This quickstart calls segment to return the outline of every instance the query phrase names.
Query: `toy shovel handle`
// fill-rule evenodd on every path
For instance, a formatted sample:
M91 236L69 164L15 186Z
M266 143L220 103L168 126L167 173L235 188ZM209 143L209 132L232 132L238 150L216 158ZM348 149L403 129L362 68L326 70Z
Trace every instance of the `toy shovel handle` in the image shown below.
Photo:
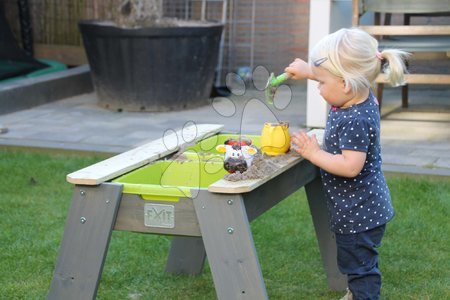
M271 83L272 86L278 86L284 82L292 77L293 76L289 73L284 73L280 75L279 75L273 79L273 81Z

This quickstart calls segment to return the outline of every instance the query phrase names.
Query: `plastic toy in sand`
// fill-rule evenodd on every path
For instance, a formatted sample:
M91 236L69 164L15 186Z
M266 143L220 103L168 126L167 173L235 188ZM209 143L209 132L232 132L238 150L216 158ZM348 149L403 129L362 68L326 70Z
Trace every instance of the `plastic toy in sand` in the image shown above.
M223 144L216 146L216 150L220 153L225 153L224 164L224 169L231 173L239 172L242 173L244 172L251 166L254 155L258 152L257 148L253 145L251 139L235 139L231 138L226 140Z

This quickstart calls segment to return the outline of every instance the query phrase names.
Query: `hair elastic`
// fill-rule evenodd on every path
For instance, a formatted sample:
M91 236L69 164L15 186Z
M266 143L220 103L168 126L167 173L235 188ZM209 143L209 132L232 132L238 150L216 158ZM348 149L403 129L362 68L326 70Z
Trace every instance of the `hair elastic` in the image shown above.
M381 52L377 50L376 52L376 56L380 61L383 60L382 53Z

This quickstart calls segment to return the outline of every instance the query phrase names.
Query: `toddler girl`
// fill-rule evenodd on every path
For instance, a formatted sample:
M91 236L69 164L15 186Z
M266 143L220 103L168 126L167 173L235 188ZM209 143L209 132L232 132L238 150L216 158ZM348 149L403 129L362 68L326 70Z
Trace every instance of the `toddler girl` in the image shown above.
M315 46L310 55L311 65L298 58L285 69L295 79L309 79L317 81L320 94L331 107L326 124L323 149L320 148L315 136L308 137L302 130L292 135L293 148L306 159L320 168L330 216L330 228L336 235L338 268L348 279L348 293L343 299L379 299L381 284L381 274L378 268L378 253L376 248L380 245L385 229L385 224L393 218L394 214L389 191L381 167L380 130L380 119L378 103L371 90L371 86L380 72L382 66L389 82L393 85L403 84L405 68L404 60L409 54L398 50L385 50L379 53L377 40L365 32L356 29L342 29L325 37Z

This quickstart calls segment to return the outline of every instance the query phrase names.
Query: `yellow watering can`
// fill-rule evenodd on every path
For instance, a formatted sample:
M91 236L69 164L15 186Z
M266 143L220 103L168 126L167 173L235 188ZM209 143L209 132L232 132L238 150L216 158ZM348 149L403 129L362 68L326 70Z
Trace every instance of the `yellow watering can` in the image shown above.
M261 146L261 151L267 155L274 156L288 152L290 147L290 135L288 130L289 126L289 122L281 122L277 123L265 123L262 130L260 142Z

